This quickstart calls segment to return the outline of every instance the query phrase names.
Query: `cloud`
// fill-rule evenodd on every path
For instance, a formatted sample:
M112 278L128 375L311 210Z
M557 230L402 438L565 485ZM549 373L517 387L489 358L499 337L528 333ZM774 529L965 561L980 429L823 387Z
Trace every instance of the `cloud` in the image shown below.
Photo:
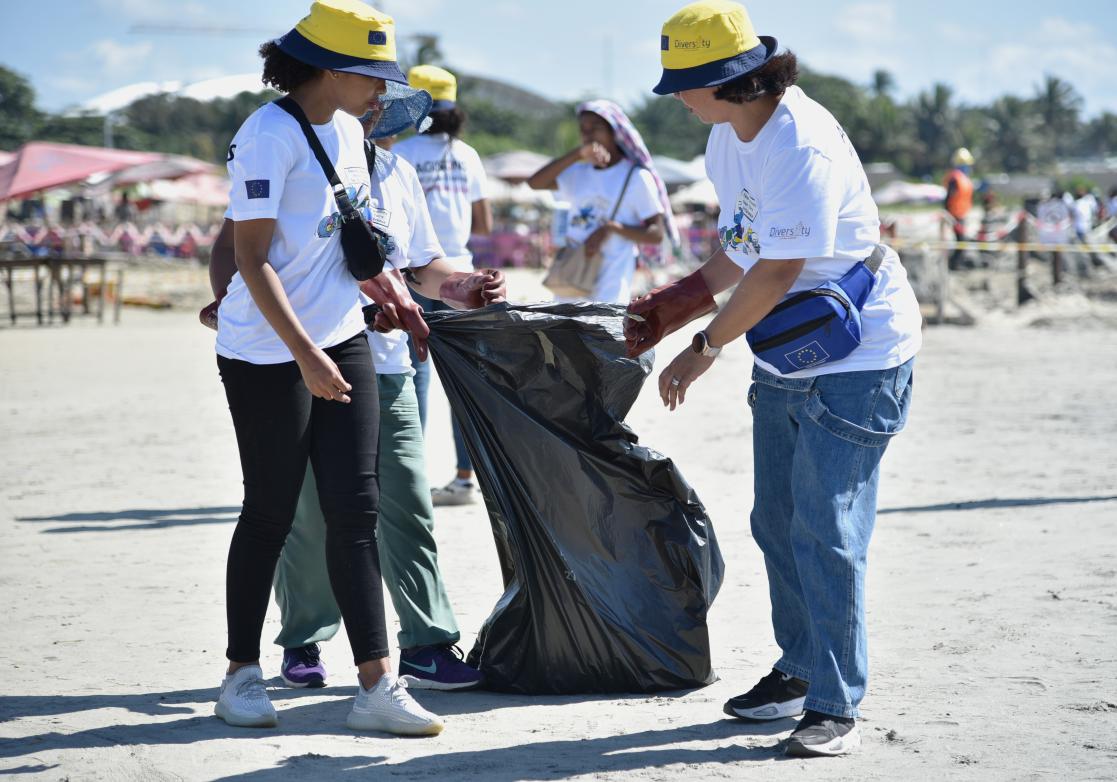
M1117 45L1105 39L1096 26L1086 23L1078 23L1059 17L1049 17L1042 20L1028 33L1013 40L990 46L980 66L971 66L968 70L984 88L975 98L986 99L1003 94L1030 94L1035 86L1041 83L1045 74L1057 75L1071 83L1077 91L1090 97L1087 106L1087 114L1105 110L1117 111L1117 88L1112 75L1117 72Z
M98 4L102 9L116 18L121 18L129 22L172 22L197 21L207 18L208 14L204 5L198 2L175 2L175 0L98 0Z
M141 42L134 44L123 44L110 39L102 39L91 45L88 49L93 61L104 75L113 75L136 72L138 64L147 59L153 53L154 45L150 42Z
M897 17L897 9L895 3L882 0L871 2L861 2L852 4L838 10L834 17L834 26L845 38L844 44L847 48L850 44L879 46L881 42L897 40L900 32Z

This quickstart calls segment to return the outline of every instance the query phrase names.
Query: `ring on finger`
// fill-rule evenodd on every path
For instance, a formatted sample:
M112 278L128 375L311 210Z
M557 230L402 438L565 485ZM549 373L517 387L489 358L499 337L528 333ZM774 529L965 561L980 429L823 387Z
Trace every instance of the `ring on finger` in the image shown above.
M680 378L673 376L670 381L670 385L674 387L678 387L681 383Z

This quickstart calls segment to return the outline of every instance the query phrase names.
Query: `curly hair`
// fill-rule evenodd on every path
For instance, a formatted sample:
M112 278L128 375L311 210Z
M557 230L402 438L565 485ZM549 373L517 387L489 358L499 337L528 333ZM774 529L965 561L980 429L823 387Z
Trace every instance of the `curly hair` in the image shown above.
M437 134L446 133L452 138L458 138L466 121L466 114L462 108L455 106L454 108L438 111L432 111L429 116L433 122L424 133L429 134Z
M273 87L280 92L288 93L300 86L314 79L322 72L319 68L306 64L282 51L275 41L268 41L260 46L259 55L264 59L262 82Z
M766 95L780 96L791 86L795 84L800 74L796 55L788 50L775 56L760 68L719 86L714 93L715 98L738 104L754 101Z

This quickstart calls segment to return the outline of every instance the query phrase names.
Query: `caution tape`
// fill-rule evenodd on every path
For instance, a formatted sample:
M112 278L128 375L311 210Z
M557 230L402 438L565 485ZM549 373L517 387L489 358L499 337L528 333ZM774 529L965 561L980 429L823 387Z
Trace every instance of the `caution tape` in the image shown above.
M1117 253L1117 243L1095 244L1080 244L1072 243L1050 244L1035 242L1018 242L928 241L889 239L886 244L896 249L911 248L934 250L965 250L1047 252Z

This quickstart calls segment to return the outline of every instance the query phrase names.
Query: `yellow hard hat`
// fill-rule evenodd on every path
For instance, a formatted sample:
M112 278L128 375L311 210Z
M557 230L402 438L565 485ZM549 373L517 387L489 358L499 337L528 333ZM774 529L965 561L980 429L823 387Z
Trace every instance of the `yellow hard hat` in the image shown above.
M952 165L957 166L973 166L975 161L974 157L970 151L967 148L963 147L958 149L953 153L952 160Z

